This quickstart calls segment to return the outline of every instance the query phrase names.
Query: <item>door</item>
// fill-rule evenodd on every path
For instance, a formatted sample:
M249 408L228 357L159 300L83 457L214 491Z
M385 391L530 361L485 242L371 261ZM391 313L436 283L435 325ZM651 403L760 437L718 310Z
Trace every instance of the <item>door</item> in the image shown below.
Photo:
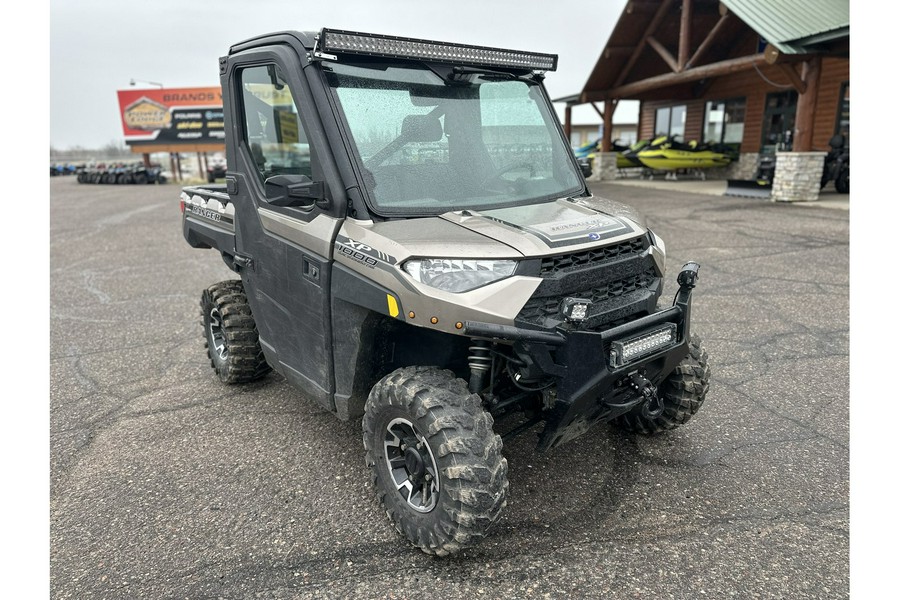
M792 149L792 137L794 129L798 95L796 91L788 91L784 92L771 93L766 96L766 101L763 121L761 151L764 154L772 154L776 151Z
M328 202L327 186L320 158L324 143L320 132L312 130L318 122L295 55L283 47L250 53L235 60L230 77L231 114L235 117L231 131L239 143L229 145L229 175L237 219L237 252L251 262L241 272L267 361L280 373L328 409L333 411L333 366L331 344L330 280L333 242L341 221L334 215L334 202ZM325 200L303 199L298 206L277 205L272 182L284 181L286 175L294 182L324 183Z

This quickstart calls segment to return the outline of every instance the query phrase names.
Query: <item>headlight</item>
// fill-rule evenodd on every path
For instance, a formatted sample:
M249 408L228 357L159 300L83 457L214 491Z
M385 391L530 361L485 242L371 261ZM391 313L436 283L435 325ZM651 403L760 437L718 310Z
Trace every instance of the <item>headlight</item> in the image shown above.
M438 259L433 258L409 260L403 265L403 269L416 281L443 291L456 293L468 291L487 284L510 276L515 272L516 262L511 260L500 260Z

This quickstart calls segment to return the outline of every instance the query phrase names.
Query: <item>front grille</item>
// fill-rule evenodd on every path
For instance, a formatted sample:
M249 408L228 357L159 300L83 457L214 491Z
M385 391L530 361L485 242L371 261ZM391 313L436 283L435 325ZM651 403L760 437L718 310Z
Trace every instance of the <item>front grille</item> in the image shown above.
M516 317L516 325L527 328L552 329L559 327L568 328L558 312L565 297L589 299L592 304L587 317L578 327L588 330L598 330L629 321L653 312L662 289L662 278L657 270L655 258L651 256L649 235L645 234L624 241L574 253L542 257L540 264L541 283Z
M651 268L636 275L613 281L585 290L567 293L563 296L543 297L532 297L524 306L518 315L519 319L531 324L541 324L545 318L558 319L560 304L565 296L590 299L593 305L588 318L602 311L604 302L641 289L648 289L659 280L655 270Z
M541 277L547 277L563 271L591 266L605 261L624 258L630 255L638 255L646 249L646 236L642 236L616 244L580 252L546 257L542 259L540 273Z

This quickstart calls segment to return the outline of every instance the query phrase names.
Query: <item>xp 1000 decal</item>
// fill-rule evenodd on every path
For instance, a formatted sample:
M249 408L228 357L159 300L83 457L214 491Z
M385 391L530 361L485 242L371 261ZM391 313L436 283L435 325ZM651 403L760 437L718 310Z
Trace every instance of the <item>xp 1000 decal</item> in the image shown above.
M395 258L368 245L351 239L342 235L338 235L335 242L335 247L338 252L343 255L370 268L374 268L380 263L392 265L397 263Z

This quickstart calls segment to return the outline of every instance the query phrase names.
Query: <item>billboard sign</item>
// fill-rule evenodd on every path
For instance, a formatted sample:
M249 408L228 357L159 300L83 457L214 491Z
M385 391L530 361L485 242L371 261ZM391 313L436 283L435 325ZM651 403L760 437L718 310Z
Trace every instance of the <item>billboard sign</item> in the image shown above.
M126 143L170 145L211 143L224 144L225 137L222 92L220 87L204 87L200 88L173 88L169 89L119 90L118 95L121 121Z

